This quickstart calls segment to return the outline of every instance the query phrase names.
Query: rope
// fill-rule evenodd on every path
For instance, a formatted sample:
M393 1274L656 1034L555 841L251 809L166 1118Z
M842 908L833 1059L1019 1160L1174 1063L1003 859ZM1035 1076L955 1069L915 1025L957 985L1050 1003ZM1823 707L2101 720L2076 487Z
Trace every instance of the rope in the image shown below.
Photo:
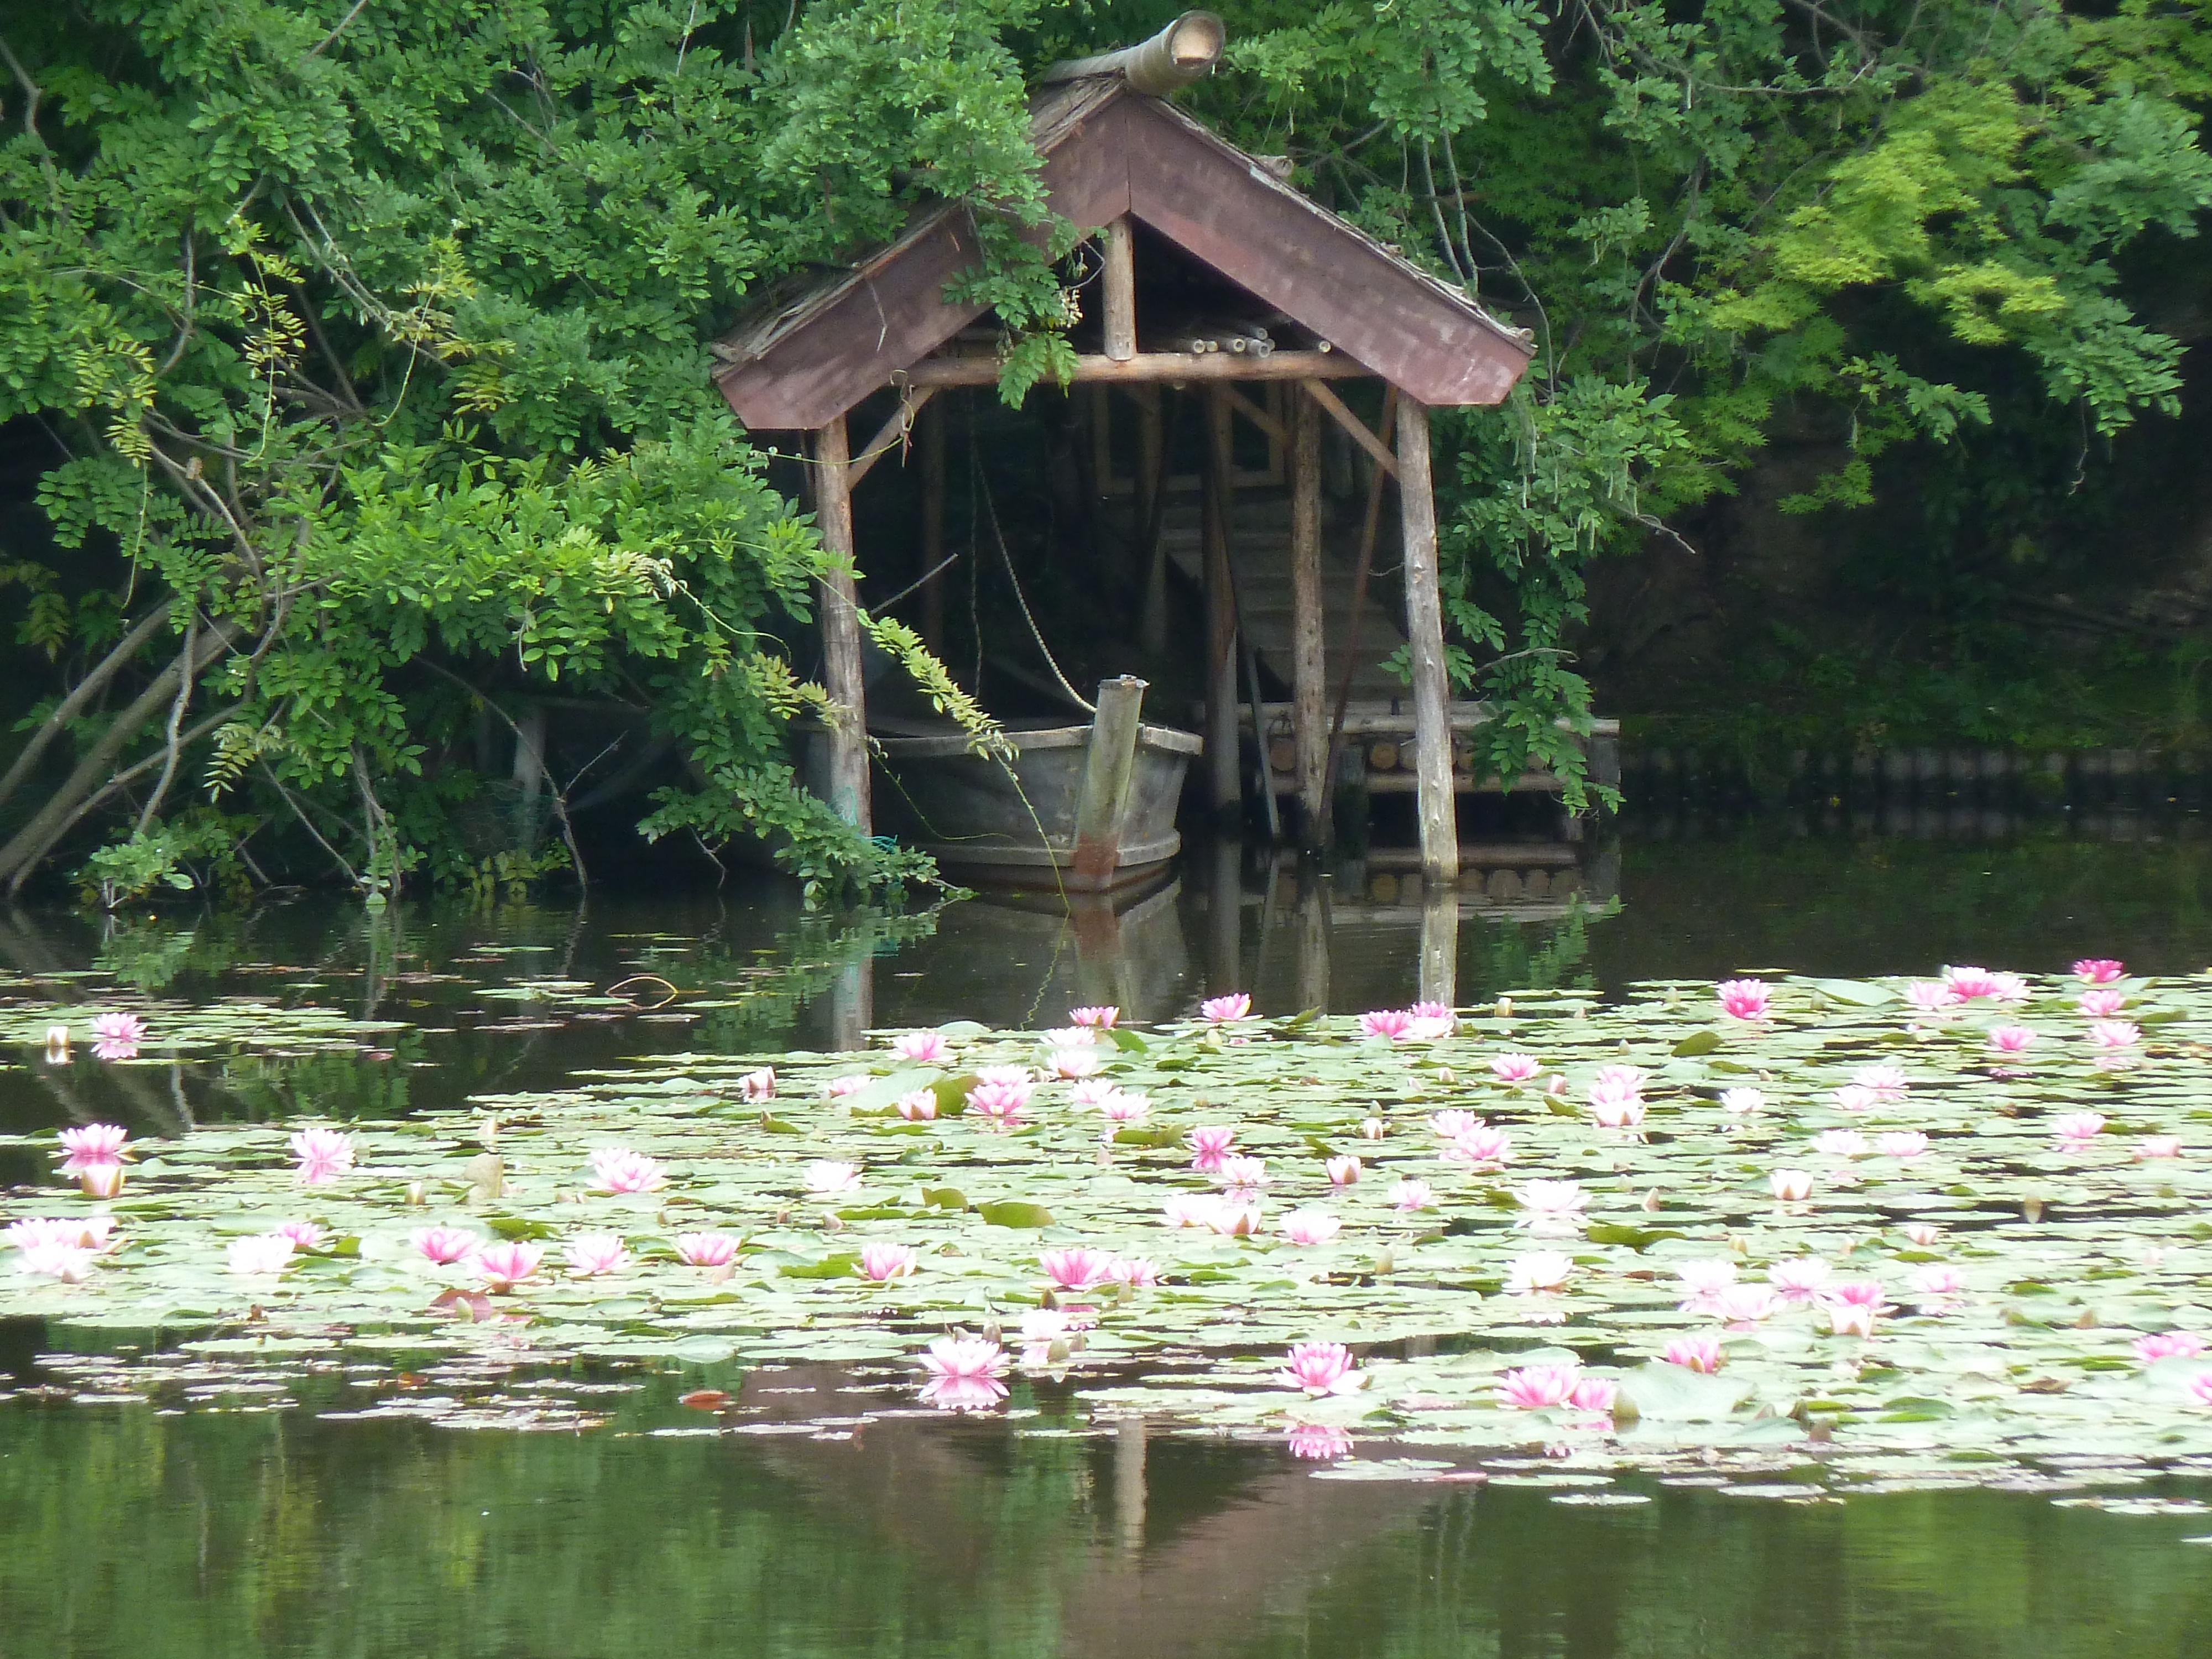
M1066 678L1037 627L1017 575L995 511L994 500L971 449L971 465L981 488L981 497L1000 556L1023 616L1033 638L1060 687L1076 706L1095 716L1097 708L1080 695Z

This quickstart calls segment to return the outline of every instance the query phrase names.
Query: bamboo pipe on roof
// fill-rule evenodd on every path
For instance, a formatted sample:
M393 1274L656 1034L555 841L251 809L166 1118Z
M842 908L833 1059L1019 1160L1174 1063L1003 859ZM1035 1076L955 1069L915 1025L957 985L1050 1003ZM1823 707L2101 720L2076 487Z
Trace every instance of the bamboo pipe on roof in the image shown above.
M1041 84L1051 84L1094 76L1121 75L1133 91L1163 98L1207 76L1218 64L1226 39L1223 20L1211 12L1194 10L1182 15L1153 38L1137 45L1112 52L1055 64L1040 76Z

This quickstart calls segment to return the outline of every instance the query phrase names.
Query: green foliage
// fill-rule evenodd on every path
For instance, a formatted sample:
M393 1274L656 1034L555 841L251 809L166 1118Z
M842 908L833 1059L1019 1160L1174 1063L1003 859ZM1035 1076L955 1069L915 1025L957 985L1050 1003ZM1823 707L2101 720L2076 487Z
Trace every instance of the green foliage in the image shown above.
M252 819L196 807L173 822L134 830L126 840L94 851L76 872L76 882L85 899L109 911L163 890L223 896L244 886L246 878L238 854L244 840L259 826Z

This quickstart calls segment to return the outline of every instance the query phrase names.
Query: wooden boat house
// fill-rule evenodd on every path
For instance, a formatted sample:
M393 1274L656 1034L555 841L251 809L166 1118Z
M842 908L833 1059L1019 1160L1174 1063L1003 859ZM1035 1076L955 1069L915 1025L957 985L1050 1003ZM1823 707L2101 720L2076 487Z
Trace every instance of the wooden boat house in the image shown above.
M1190 13L1146 46L1053 70L1031 106L1050 206L1090 238L1099 279L1084 284L1075 385L1133 400L1144 442L1158 453L1161 389L1202 388L1210 465L1201 557L1205 610L1203 770L1217 807L1240 795L1239 721L1288 715L1290 793L1305 826L1328 822L1331 727L1342 722L1343 686L1331 684L1323 590L1321 457L1323 422L1334 422L1365 459L1371 486L1359 587L1363 599L1383 479L1395 480L1421 873L1449 884L1459 871L1452 725L1473 706L1450 703L1445 669L1428 411L1435 406L1495 405L1508 395L1532 356L1528 337L1291 187L1280 167L1241 151L1168 102L1164 94L1211 67L1221 47L1218 21ZM839 564L823 595L824 682L838 702L863 710L862 642L854 607L853 493L885 454L900 451L927 403L954 388L991 387L1000 369L988 342L972 337L984 307L948 300L947 285L976 266L979 244L967 209L949 204L920 216L900 239L845 271L775 296L720 343L718 386L748 428L807 434L818 524ZM1287 708L1240 696L1237 611L1230 561L1236 475L1231 424L1243 420L1267 432L1289 494ZM1250 313L1196 338L1182 319L1147 313L1153 264L1195 262ZM857 722L830 734L830 798L848 821L872 827L867 740ZM855 452L847 420L860 404L890 392L896 404ZM1379 417L1362 418L1346 383L1380 382ZM1268 732L1255 729L1265 779Z

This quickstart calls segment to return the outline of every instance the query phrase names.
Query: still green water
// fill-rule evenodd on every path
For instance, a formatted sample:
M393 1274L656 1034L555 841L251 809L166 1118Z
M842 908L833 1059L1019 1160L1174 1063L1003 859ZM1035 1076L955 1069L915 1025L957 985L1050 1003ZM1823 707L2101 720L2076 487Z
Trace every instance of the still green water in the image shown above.
M0 1404L0 1656L617 1656L1254 1655L1778 1659L2081 1659L2212 1653L2212 1513L2125 1513L2058 1499L2212 1498L2205 1481L2043 1492L1909 1491L1814 1504L1624 1480L1604 1492L1650 1502L1593 1507L1568 1488L1337 1479L1268 1444L1081 1423L1050 1395L1019 1396L1014 1421L947 1421L829 1371L761 1371L716 1380L736 1397L724 1417L684 1412L664 1379L585 1432L520 1433L325 1417L359 1403L341 1376L283 1412L236 1396L161 1407L76 1399L37 1365L42 1331L0 1330L0 1366L20 1391ZM139 1073L0 1071L0 1113L15 1127L119 1116L143 1134L176 1134L190 1118L315 1109L370 1116L457 1106L471 1091L524 1088L646 1051L826 1043L854 1022L1022 1021L1080 1000L1118 1000L1145 1018L1178 1012L1201 992L1249 986L1262 1008L1382 1006L1413 994L1418 909L1200 865L1151 913L1102 925L970 903L920 925L802 919L780 896L595 900L586 910L361 914L318 903L235 919L9 919L0 955L22 975L99 966L157 995L198 1000L245 987L414 1024L385 1057L180 1070L159 1089ZM1462 920L1456 945L1463 1000L1534 982L1598 984L1779 966L1814 972L1929 971L1946 960L2041 969L2094 951L2159 973L2212 963L2212 860L2200 844L1768 842L1626 845L1614 912ZM530 977L603 986L639 970L724 992L730 1006L695 1018L555 1018L512 988Z

